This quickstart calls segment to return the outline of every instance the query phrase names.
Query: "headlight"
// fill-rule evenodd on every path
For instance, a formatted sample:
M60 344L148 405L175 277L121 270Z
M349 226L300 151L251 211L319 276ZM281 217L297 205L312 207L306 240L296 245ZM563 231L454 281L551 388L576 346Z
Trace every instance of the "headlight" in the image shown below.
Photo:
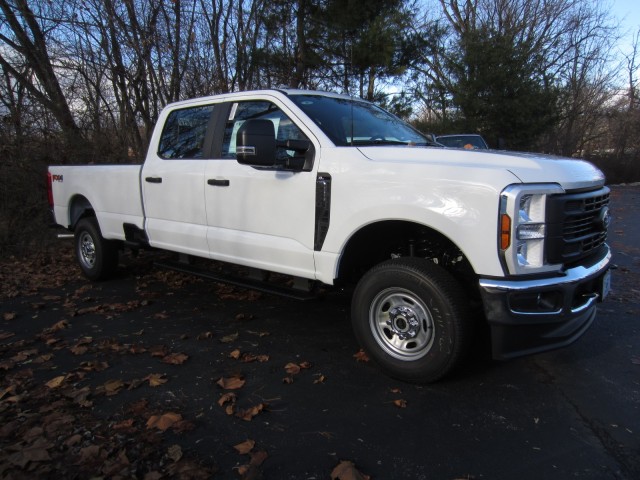
M563 194L564 190L557 184L541 184L537 185L513 185L506 188L501 194L498 245L501 258L508 273L513 274L528 274L559 270L561 265L546 263L545 254L546 225L545 221L546 201L548 195Z

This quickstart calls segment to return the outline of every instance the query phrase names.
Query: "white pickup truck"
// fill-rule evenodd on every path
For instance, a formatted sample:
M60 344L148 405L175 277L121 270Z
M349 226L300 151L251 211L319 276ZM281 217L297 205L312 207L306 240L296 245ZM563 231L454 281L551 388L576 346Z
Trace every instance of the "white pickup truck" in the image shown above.
M394 116L365 101L332 93L292 90L269 90L219 95L171 104L161 112L144 165L50 166L49 173L50 200L56 223L74 232L77 260L86 277L103 280L117 267L120 249L154 248L178 252L180 260L167 266L218 278L187 260L201 257L295 277L294 286L331 285L353 289L351 317L356 338L372 359L389 375L410 382L434 382L459 365L474 338L474 330L485 321L490 327L494 358L505 359L568 345L582 335L596 317L596 303L608 294L610 251L607 242L609 192L602 173L588 162L539 155L497 151L468 151L431 146L427 138ZM312 293L267 286L268 291ZM253 275L244 285L257 287Z

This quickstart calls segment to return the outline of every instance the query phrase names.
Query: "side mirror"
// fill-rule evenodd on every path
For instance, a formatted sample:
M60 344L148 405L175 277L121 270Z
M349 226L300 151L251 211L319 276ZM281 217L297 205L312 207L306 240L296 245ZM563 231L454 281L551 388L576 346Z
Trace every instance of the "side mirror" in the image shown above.
M273 167L276 162L276 145L274 124L270 120L258 119L252 119L244 122L238 130L236 138L236 155L238 163L248 165L266 167Z

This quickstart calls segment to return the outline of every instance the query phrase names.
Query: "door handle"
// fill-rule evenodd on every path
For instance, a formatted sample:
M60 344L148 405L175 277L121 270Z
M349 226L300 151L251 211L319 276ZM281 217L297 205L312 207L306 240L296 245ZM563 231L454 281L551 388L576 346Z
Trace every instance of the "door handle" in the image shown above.
M151 183L158 183L156 184L162 183L162 178L160 177L146 177L145 180L146 182Z
M230 181L226 179L208 179L206 184L213 186L228 186L230 185Z

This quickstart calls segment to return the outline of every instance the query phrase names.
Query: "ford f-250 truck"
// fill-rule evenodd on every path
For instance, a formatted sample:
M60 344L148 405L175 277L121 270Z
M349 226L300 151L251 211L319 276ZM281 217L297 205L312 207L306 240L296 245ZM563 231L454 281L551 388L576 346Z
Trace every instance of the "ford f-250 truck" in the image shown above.
M582 335L596 317L596 303L608 293L610 252L606 240L609 221L609 190L600 171L585 161L502 151L468 151L430 146L427 138L386 111L359 99L330 93L293 90L272 90L219 95L170 104L160 114L144 165L52 166L49 170L50 201L57 223L74 232L76 257L85 275L94 280L106 278L116 268L120 249L160 248L182 254L169 267L209 275L184 259L202 257L295 277L294 286L324 285L353 286L351 317L356 337L369 356L389 375L406 381L429 382L441 378L459 364L474 338L474 329L483 321L490 325L493 356L500 360L568 345Z

